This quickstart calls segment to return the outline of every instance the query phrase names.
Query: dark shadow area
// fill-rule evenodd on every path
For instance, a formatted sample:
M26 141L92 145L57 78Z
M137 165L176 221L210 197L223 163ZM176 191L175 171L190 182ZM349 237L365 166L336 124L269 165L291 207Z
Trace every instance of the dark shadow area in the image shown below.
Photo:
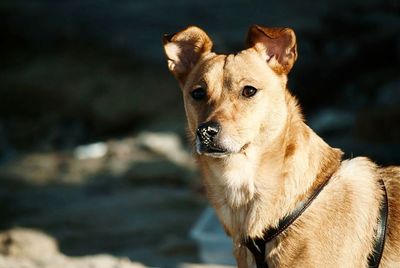
M199 262L195 243L187 235L206 203L199 193L200 183L185 140L185 119L182 98L176 82L168 72L163 54L161 38L164 33L173 33L189 25L199 25L211 35L216 52L227 53L242 50L248 27L252 24L293 27L297 36L299 58L289 76L289 88L298 97L309 125L333 146L342 148L348 157L366 155L381 165L400 164L400 150L400 17L399 2L391 0L317 1L283 1L279 3L268 1L130 1L9 1L0 2L0 59L0 229L5 230L16 226L29 227L43 230L56 238L64 254L78 256L105 253L128 257L149 266L174 267L185 262Z

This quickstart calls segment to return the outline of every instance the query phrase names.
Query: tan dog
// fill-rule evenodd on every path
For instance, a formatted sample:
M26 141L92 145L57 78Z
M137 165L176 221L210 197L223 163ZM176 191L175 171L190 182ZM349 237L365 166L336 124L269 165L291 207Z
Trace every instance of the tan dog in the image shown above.
M197 152L196 156L203 176L209 199L216 210L219 218L234 243L234 253L239 267L252 267L253 256L242 243L248 238L263 237L264 230L277 225L280 219L292 212L299 202L310 195L322 183L329 180L326 186L302 215L280 235L266 245L266 257L269 267L368 267L367 259L373 247L383 192L378 179L383 179L387 189L389 204L388 228L381 267L400 267L400 167L380 168L366 158L357 158L341 161L342 152L329 146L305 124L296 100L286 88L287 76L297 57L295 32L287 28L268 28L252 26L247 39L248 48L236 54L219 55L212 52L212 42L204 31L196 27L190 27L176 34L164 37L164 46L170 70L177 79L182 89L188 124L188 132Z

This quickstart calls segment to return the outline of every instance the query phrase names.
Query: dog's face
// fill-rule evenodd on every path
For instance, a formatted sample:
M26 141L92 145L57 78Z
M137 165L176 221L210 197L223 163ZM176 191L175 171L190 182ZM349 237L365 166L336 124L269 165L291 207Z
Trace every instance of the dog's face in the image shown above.
M257 26L253 26L250 30L247 38L248 48L237 54L219 55L211 52L212 42L205 32L196 27L190 27L172 36L165 37L164 44L170 70L178 80L183 92L189 132L195 143L197 153L213 157L221 157L245 152L248 146L260 143L273 142L275 137L281 132L287 116L286 109L285 95L287 75L297 57L295 37L292 30L277 28L270 29Z

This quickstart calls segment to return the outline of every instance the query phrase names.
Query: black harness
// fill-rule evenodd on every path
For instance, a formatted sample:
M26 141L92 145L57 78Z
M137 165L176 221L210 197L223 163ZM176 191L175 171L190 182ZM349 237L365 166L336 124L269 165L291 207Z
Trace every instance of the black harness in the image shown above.
M266 253L265 248L266 244L283 232L287 228L305 211L326 185L329 180L327 180L319 186L317 190L313 193L309 199L302 201L292 213L280 220L277 227L266 230L263 238L258 238L254 239L248 238L245 244L248 249L253 253L257 268L268 268L265 255ZM368 264L370 268L376 268L379 266L383 253L386 234L388 213L388 201L386 188L383 180L379 180L380 184L384 193L383 203L381 204L380 211L380 215L376 235L373 251L368 258Z

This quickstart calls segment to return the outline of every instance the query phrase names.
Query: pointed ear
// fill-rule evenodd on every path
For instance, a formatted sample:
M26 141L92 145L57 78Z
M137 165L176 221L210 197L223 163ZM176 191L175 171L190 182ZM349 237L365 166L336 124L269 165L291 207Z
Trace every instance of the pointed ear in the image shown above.
M297 58L297 50L296 37L294 31L289 28L268 28L254 25L249 28L246 42L248 47L252 47L262 55L273 70L280 74L288 74Z
M211 52L212 46L213 45L211 40L203 30L194 26L190 26L184 30L175 34L169 35L164 35L163 41L169 69L182 85L192 69L199 60L202 55Z

